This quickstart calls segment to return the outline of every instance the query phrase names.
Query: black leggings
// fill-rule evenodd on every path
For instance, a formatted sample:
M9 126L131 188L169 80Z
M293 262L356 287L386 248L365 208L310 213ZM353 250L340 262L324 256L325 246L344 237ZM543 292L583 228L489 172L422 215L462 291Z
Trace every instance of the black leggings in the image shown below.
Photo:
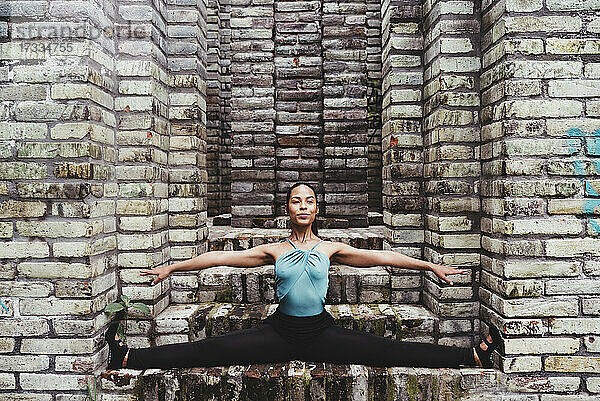
M292 360L300 360L308 362L328 362L342 364L361 364L371 366L453 367L466 366L475 366L473 348L468 348L413 342L406 342L333 325L329 326L308 343L301 345L293 344L284 339L271 325L263 323L256 327L232 332L194 342L165 345L155 347L130 350L127 367L133 369L156 368L180 368L239 365L285 362Z

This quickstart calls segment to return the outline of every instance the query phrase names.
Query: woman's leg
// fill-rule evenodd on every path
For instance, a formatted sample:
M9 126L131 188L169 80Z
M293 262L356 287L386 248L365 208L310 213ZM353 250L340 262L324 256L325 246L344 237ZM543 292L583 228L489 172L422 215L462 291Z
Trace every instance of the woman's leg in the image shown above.
M224 366L248 364L283 362L298 358L298 348L284 340L270 325L263 323L256 327L232 332L222 335L188 343L173 344L139 349L130 349L126 368L136 369L153 368L184 368L206 366Z
M400 366L423 367L459 367L460 365L475 366L473 348L466 348L414 342L406 342L359 331L347 329L333 324L325 330L308 345L302 348L302 359L306 361L339 363L346 364L354 363L372 366Z

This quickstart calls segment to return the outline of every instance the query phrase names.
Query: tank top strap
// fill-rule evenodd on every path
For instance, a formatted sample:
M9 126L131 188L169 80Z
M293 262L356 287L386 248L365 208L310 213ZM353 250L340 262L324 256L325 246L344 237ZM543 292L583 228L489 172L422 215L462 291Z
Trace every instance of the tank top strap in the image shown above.
M321 242L324 240L321 240L315 244L310 250L311 251Z
M285 239L281 239L283 240L281 241L286 240L296 249L298 249L296 245L290 240L287 238L283 238Z

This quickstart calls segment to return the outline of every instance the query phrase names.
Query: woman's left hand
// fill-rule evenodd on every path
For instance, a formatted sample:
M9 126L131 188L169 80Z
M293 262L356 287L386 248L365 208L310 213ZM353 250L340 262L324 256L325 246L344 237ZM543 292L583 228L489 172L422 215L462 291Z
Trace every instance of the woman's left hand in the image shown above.
M431 263L430 269L436 276L445 281L449 284L453 286L453 282L450 279L446 277L446 275L455 274L465 274L469 273L469 270L462 269L458 269L453 267L447 266Z

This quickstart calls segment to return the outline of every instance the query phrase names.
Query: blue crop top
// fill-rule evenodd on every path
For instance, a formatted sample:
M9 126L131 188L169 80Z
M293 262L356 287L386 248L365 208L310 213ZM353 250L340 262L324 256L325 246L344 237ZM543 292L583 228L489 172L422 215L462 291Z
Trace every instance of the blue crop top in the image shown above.
M324 308L328 284L330 261L328 257L320 251L314 249L322 240L317 243L309 250L298 249L290 239L283 238L293 245L294 249L285 253L275 261L275 277L279 302L278 310L288 315L297 316L311 316L320 314Z

